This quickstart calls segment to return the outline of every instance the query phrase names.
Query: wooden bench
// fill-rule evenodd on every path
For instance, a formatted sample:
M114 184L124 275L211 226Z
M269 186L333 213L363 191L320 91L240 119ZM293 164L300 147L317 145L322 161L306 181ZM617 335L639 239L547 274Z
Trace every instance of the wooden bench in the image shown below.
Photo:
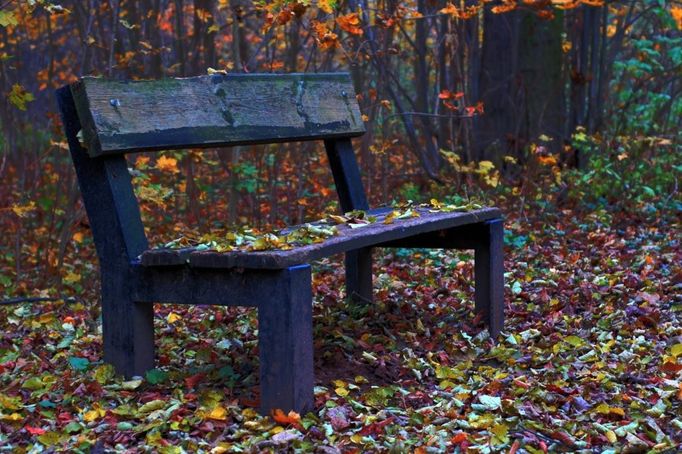
M149 249L124 154L138 151L218 147L263 143L323 140L343 212L369 209L350 139L364 134L364 127L349 74L250 74L216 75L191 78L125 82L86 77L56 91L70 150L100 261L104 359L126 376L141 375L154 366L153 303L210 304L258 308L261 403L261 412L267 413L276 408L304 412L313 408L313 362L311 261L334 254L345 252L347 294L367 303L372 299L372 247L475 249L475 307L488 324L491 335L496 337L503 324L503 230L500 211L491 207L465 212L424 212L419 216L387 223L379 222L357 229L340 227L338 233L319 243L286 250L217 252L190 250ZM76 136L81 130L83 144Z

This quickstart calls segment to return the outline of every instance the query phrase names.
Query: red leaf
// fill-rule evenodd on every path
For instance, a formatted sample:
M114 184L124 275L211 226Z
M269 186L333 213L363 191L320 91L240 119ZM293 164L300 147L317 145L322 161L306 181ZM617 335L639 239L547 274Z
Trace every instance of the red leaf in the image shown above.
M185 378L185 382L188 388L195 388L199 382L200 382L205 378L205 374L204 373L201 373Z
M45 430L37 427L33 427L26 425L25 428L25 430L29 432L32 435L41 435L45 433L47 431Z

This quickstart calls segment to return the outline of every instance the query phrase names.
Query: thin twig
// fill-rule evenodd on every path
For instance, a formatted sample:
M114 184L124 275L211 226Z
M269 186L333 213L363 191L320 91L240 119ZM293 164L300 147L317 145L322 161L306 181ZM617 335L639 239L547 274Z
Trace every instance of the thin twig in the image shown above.
M68 298L60 297L18 297L16 298L12 298L0 300L0 305L10 305L24 303L46 302L57 301L63 301L66 303L76 303L80 301L79 299L72 297L66 297Z

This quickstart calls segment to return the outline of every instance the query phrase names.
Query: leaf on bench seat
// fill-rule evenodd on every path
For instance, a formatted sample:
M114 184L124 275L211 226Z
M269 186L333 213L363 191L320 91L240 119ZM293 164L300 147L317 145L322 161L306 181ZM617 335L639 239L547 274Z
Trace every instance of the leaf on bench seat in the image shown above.
M411 201L395 204L391 207L385 207L373 210L371 214L362 210L356 210L340 215L329 215L325 218L315 222L286 228L276 232L260 232L254 229L246 228L235 231L215 231L201 235L191 231L182 232L182 236L162 246L167 249L177 249L192 248L196 251L212 251L219 252L242 251L286 251L297 247L319 243L339 233L337 226L343 226L352 229L357 229L380 222L384 224L391 224L398 220L420 217L420 210L425 213L430 213L462 211L469 211L480 209L480 205L473 203L459 206L443 204L432 198L429 203L415 204Z

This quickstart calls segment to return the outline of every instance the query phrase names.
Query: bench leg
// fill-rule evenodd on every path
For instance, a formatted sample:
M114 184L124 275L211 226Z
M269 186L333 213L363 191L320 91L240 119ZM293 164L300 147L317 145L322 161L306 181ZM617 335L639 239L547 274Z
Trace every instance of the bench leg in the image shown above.
M302 414L313 409L313 388L314 384L313 369L312 302L311 269L309 265L300 265L281 271L275 286L258 306L260 367L261 413L268 416L275 408L288 412L292 410Z
M371 303L373 287L372 284L372 248L364 248L347 252L345 256L346 288L348 298L355 301Z
M475 249L475 308L477 313L482 313L484 318L487 323L491 337L496 338L503 326L504 316L504 283L503 244L503 223L501 219L484 222L484 230L481 240Z
M141 375L154 367L154 344L153 305L148 303L137 303L132 300L127 273L115 274L102 273L102 312L104 361L113 365L117 372L127 377Z

